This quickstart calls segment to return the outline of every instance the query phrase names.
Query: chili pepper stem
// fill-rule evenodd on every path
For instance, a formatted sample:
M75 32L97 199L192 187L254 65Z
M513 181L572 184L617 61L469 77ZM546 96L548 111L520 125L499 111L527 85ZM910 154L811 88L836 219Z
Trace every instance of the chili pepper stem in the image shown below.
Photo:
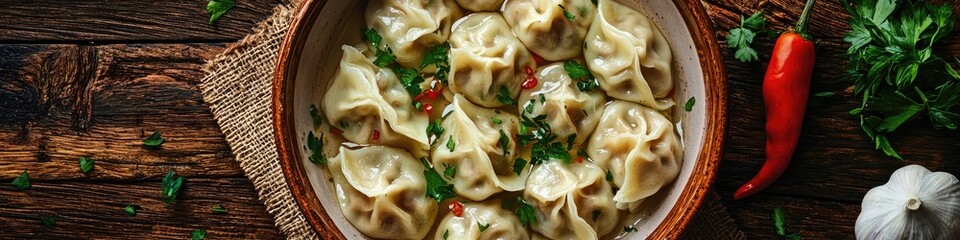
M813 6L816 0L806 0L803 10L793 31L802 34L806 39L806 35L807 23Z

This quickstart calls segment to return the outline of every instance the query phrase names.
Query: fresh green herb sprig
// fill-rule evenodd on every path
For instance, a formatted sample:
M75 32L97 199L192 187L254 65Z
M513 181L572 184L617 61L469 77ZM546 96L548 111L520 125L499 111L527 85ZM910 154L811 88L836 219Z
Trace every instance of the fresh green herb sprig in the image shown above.
M427 183L426 192L426 196L432 198L436 200L438 204L442 202L447 199L450 199L456 197L456 194L453 189L453 185L446 182L440 174L429 164L425 158L420 158L421 162L425 168L424 173L425 179Z
M23 190L28 189L32 186L31 183L28 172L27 171L23 171L23 172L12 180L11 183L17 190Z
M785 214L780 207L776 207L772 215L777 235L783 238L794 240L801 240L801 235L798 233L786 234L786 227L787 227Z
M81 172L85 174L90 172L93 169L94 165L94 160L93 160L88 157L80 157L78 160L78 164L81 171Z
M206 7L206 11L211 15L208 24L212 24L218 20L219 18L236 5L235 0L210 0Z
M161 131L154 131L152 134L142 141L144 147L154 149L160 148L161 144L164 143L164 139L161 135Z
M763 15L763 10L757 12L745 19L741 15L741 19L739 27L731 29L727 37L727 43L729 48L738 49L735 53L735 58L742 62L753 62L758 61L758 54L756 50L750 47L758 33L765 33L768 35L773 36L778 33L766 28L767 23Z
M172 169L170 169L165 176L162 181L162 187L161 198L165 204L170 205L175 203L177 197L184 182L184 177L180 176L175 177L175 171Z
M862 128L875 144L875 148L894 158L902 159L891 144L887 136L903 124L918 118L928 118L936 129L956 131L960 121L960 75L954 69L951 63L934 54L933 48L951 33L954 27L953 13L949 4L934 5L924 1L870 0L854 0L844 4L851 17L849 21L852 30L844 37L844 41L851 44L847 51L848 61L846 79L855 84L854 96L861 98L861 106L850 111L851 115L859 115Z

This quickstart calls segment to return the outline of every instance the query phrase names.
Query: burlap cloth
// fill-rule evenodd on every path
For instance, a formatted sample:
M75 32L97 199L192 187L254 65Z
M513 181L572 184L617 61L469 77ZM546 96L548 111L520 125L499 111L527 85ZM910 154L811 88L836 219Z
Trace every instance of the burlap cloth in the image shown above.
M256 26L252 34L230 46L222 53L208 63L204 68L207 73L200 86L204 99L209 105L242 169L252 182L270 214L274 215L276 226L290 239L318 239L317 235L309 225L296 203L283 177L274 139L271 118L271 84L280 44L301 0L289 0L276 7L272 16ZM688 228L684 238L689 239L745 239L744 235L734 223L722 205L717 194L712 192L707 195L703 206Z

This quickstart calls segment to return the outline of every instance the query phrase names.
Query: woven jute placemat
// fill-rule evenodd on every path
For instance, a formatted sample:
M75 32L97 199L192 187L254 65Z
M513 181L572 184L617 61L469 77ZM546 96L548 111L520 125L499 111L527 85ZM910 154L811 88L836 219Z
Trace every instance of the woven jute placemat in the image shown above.
M302 0L290 0L276 7L273 14L255 27L253 33L237 43L230 45L224 52L213 59L203 68L208 74L203 78L200 86L204 99L209 105L242 169L255 187L268 212L274 216L276 225L289 239L319 239L318 235L308 224L303 214L298 207L282 173L271 121L271 91L272 79L280 45L298 6ZM744 235L736 226L722 205L719 196L711 191L705 198L703 206L685 233L685 239L745 239Z

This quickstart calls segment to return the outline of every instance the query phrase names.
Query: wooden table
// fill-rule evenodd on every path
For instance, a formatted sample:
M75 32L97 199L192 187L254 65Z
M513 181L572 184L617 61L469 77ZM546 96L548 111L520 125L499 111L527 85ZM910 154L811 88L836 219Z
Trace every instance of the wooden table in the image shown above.
M242 173L208 108L204 105L197 85L204 74L200 69L204 62L250 32L252 26L269 15L276 0L244 0L214 25L208 25L203 0L130 1L0 0L0 180L0 239L33 238L185 239L194 228L207 229L209 238L277 239L282 237L250 183ZM810 33L820 39L812 91L833 91L838 94L821 105L809 107L801 142L790 169L769 189L744 201L731 201L730 194L760 168L764 147L761 80L766 64L743 64L732 59L733 51L724 48L730 87L728 141L716 186L732 216L751 239L774 239L773 223L769 215L775 206L782 206L788 215L789 229L809 239L851 239L862 196L872 187L885 183L892 171L913 162L937 170L960 174L960 144L955 133L935 131L923 120L908 125L891 137L906 161L890 159L877 152L859 128L857 118L845 113L859 104L851 97L852 85L837 78L843 71L845 44L840 40L847 28L844 11L837 1L820 1L811 19ZM739 22L739 14L748 15L758 9L761 1L709 0L704 2L720 39ZM803 4L800 0L771 0L763 6L774 29L784 29L794 24ZM166 207L160 200L161 178L172 167L188 181L176 204ZM155 130L161 130L167 141L160 150L143 149L140 141ZM19 192L7 183L23 171L29 171L34 187ZM80 173L76 159L87 155L96 161L96 168L89 175ZM768 56L774 40L758 38L760 56ZM144 206L136 217L125 215L122 209L131 202ZM58 223L51 229L44 228L39 219L54 214ZM222 204L230 211L225 214L212 214L209 209L213 204ZM952 37L947 52L957 56L958 37Z

